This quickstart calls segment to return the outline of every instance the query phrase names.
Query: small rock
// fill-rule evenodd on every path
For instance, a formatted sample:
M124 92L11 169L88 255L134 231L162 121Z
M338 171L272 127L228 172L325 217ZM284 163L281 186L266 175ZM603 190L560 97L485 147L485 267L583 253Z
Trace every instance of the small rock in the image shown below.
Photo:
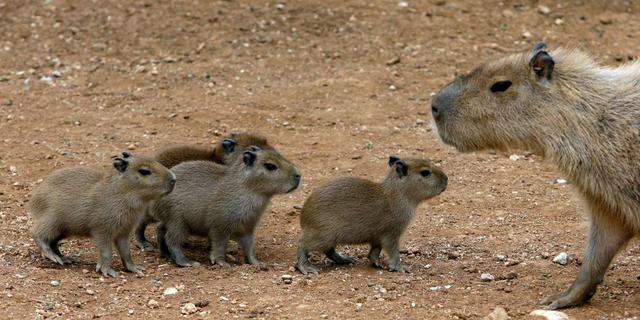
M392 91L396 91L397 89L398 88L394 85L391 85L387 88Z
M567 264L568 262L568 254L565 252L560 252L555 258L554 256L553 262L557 264L563 265L563 266Z
M502 11L502 15L507 18L511 18L515 16L515 14L510 10L506 9Z
M435 292L440 291L445 291L451 288L453 286L451 285L446 285L442 286L436 286L430 287L430 290Z
M134 314L134 310L133 309L129 309L128 312L129 315L133 315Z
M512 161L516 161L522 158L520 157L522 156L514 154L512 155L508 158Z
M604 25L609 25L613 23L614 22L612 17L608 16L602 16L599 18L599 22Z
M483 320L506 320L511 319L504 308L500 307L496 307L492 312L483 318Z
M363 304L361 303L356 303L355 306L356 306L356 310L361 310L363 306Z
M447 258L450 260L455 260L459 258L460 257L460 253L455 251L449 251L451 252L447 252Z
M378 290L379 292L383 294L387 293L387 289L381 286L380 286Z
M181 313L185 315L190 315L196 313L198 310L196 306L192 303L187 303L181 307Z
M87 288L86 293L90 295L94 295L95 293L96 292L90 289L88 289Z
M401 58L397 56L387 61L386 64L387 65L389 66L397 64L401 62Z
M490 282L494 280L495 278L494 276L488 273L482 273L480 277L481 281L486 282Z
M532 32L526 31L525 31L522 36L526 39L530 39L534 36L530 33Z
M560 179L556 179L555 182L557 184L558 184L562 185L567 184L567 180L566 179L558 178Z
M538 7L538 12L544 15L548 15L551 11L549 7L548 6L540 5Z
M290 284L292 283L292 279L293 279L292 275L285 274L281 276L282 279L285 284Z
M56 280L53 280L49 283L53 286L59 286L60 284L60 282Z
M498 261L504 261L508 258L504 255L496 255L495 259Z
M154 309L158 308L159 306L159 302L153 299L150 299L147 304L148 307Z
M177 294L178 290L177 289L173 287L168 287L170 288L166 288L163 292L163 296L168 296Z
M362 155L355 155L351 157L351 159L356 160L362 159Z
M557 25L562 25L564 22L564 20L560 18L556 18L558 19L555 19L554 23Z
M404 1L400 1L399 3L398 1L398 6L401 8L408 8L409 6L408 2Z
M535 310L530 313L531 316L543 317L548 320L568 320L570 319L568 315L562 312L556 311L547 310L543 310L539 309L540 310Z
M294 205L293 208L297 210L302 210L303 206L299 205Z
M210 303L209 301L203 300L204 301L200 301L196 303L195 302L195 306L199 308L203 308L209 305Z

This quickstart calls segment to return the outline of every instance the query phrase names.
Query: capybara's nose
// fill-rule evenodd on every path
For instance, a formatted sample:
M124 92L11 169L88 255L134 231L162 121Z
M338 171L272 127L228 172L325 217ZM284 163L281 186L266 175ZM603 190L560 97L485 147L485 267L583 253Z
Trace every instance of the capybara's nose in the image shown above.
M456 89L454 84L449 84L433 97L431 107L431 112L434 120L439 121L443 120L443 119L450 108L453 102L453 97Z

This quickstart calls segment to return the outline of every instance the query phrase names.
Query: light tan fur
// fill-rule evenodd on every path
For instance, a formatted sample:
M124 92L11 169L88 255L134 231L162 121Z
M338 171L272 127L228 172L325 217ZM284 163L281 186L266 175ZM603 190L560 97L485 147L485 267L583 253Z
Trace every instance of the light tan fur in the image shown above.
M339 254L334 250L337 244L371 244L369 258L373 266L381 267L379 255L383 248L389 257L389 271L405 272L399 256L399 239L413 218L418 204L443 192L446 188L448 179L446 174L428 160L416 159L402 160L396 157L391 157L389 163L391 167L386 178L380 183L356 177L345 177L334 180L316 189L306 200L300 217L301 235L299 242L297 269L304 274L318 272L318 268L309 262L308 255L311 251L323 252L326 256L337 264L346 264L354 262L351 258Z
M513 55L485 63L468 75L460 77L441 90L433 99L432 110L439 134L443 141L464 152L491 149L521 149L532 150L553 162L574 184L587 205L591 226L583 265L578 278L567 291L544 300L552 309L578 305L589 300L602 280L612 258L640 229L640 167L637 163L640 158L640 63L636 62L613 68L601 66L586 54L577 50L559 49L547 51L545 47L537 47L531 52ZM511 81L513 85L503 92L491 92L492 85L503 80ZM554 61L551 69L538 58L546 55ZM538 76L537 72L549 72L550 77Z
M195 146L183 145L166 148L157 153L154 158L169 169L181 163L189 161L211 161L221 164L228 164L233 162L241 155L243 150L253 145L264 150L274 150L265 137L256 134L243 132L232 133L223 137L217 142L213 148L204 148ZM154 246L145 238L145 231L148 224L156 222L148 212L138 224L135 230L136 245L143 250L150 250Z
M175 177L171 171L154 160L140 156L132 156L124 153L122 158L116 158L113 164L116 169L104 172L85 167L74 167L58 170L48 177L35 191L29 203L29 210L35 220L32 229L33 237L44 256L59 264L72 263L71 259L62 255L58 247L58 241L71 236L93 238L100 252L100 257L96 270L107 276L115 276L116 272L111 267L112 245L115 244L124 265L128 271L137 272L142 269L134 264L130 255L128 241L129 236L136 223L142 217L150 202L170 192L175 184Z
M209 257L212 264L226 265L225 255L227 243L230 239L236 241L243 248L246 263L259 264L254 252L255 230L272 196L293 191L299 186L300 176L297 169L287 160L274 150L264 150L251 146L229 166L223 166L210 161L194 161L182 163L173 169L180 182L172 194L159 200L154 207L152 214L161 222L157 228L158 245L163 256L172 258L179 266L194 266L193 262L184 257L181 246L189 235L207 237L210 243Z

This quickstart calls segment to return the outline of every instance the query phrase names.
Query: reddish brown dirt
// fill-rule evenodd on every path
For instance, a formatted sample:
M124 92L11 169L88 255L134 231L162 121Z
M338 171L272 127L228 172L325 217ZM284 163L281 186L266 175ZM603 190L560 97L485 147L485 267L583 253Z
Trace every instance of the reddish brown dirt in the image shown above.
M559 7L554 1L413 1L403 8L397 1L93 1L0 1L0 295L0 318L178 317L184 303L209 302L189 318L348 318L479 319L500 305L514 318L525 318L540 298L567 288L578 270L586 231L581 208L569 185L553 184L560 175L534 155L512 162L506 154L461 154L439 143L430 129L430 94L460 73L467 72L482 61L529 48L536 39L544 39L551 47L562 45L583 48L604 63L617 64L640 53L640 6L632 1L568 1ZM54 169L77 164L108 168L111 156L124 149L148 154L169 143L210 144L220 134L238 130L261 132L302 170L304 183L298 192L275 198L258 232L257 256L269 266L268 272L237 264L229 268L179 268L159 258L156 252L134 251L134 260L148 269L143 276L122 273L118 279L103 279L93 272L96 253L90 240L65 240L61 249L81 262L62 268L42 259L29 235L31 220L25 208L31 190ZM298 230L297 206L318 185L337 176L354 175L380 179L385 173L388 154L437 158L450 176L450 186L444 194L422 205L403 242L404 260L413 273L397 274L368 268L365 247L355 246L340 249L357 258L356 266L333 267L320 256L323 272L306 278L292 271ZM640 315L639 246L634 242L617 258L591 304L565 312L576 319L621 319ZM198 240L186 254L206 263L205 244ZM552 263L552 257L563 250L575 258L566 268ZM166 287L178 287L178 294L163 298L162 293ZM480 273L491 273L497 280L481 283ZM546 3L552 12L544 16L536 6ZM293 284L283 284L282 274L294 274ZM446 291L432 291L430 287L453 285ZM158 300L159 308L148 307L150 299ZM504 254L513 265L495 259Z

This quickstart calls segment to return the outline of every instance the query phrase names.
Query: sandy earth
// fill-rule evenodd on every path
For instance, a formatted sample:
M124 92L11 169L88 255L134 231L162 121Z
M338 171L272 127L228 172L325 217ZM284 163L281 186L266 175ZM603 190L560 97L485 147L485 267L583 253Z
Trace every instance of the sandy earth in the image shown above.
M514 162L507 154L461 154L440 144L431 129L429 109L431 94L458 74L465 73L483 61L530 48L535 40L544 39L552 47L563 45L586 49L603 63L616 64L635 58L640 50L640 4L632 1L530 1L408 1L407 6L397 1L111 1L0 1L0 306L0 318L177 318L186 302L198 305L190 318L304 318L479 319L501 305L514 318L526 318L541 298L567 288L577 273L586 232L581 206L569 184L558 184L559 175L539 158L514 151L520 158ZM186 253L204 264L199 268L181 269L159 258L156 252L134 251L133 259L147 269L143 276L120 272L120 278L106 280L93 271L97 255L90 240L67 239L61 249L80 263L61 268L42 258L29 235L31 219L25 209L31 190L54 169L79 164L108 169L111 156L124 149L149 154L168 144L181 143L209 145L224 133L246 130L262 133L303 172L303 183L298 191L274 199L258 232L257 256L270 267L268 272L237 263L228 268L213 268L206 263L205 242L196 240ZM413 273L398 274L367 267L367 247L353 246L339 249L358 258L355 266L335 267L319 255L314 259L324 267L320 275L304 277L292 270L299 227L296 206L318 185L337 176L352 175L382 179L388 154L436 158L451 178L446 193L421 205L416 218L403 239L403 259ZM619 319L640 316L639 246L633 241L612 265L591 304L564 312L576 319ZM572 262L563 267L551 261L561 251L569 253ZM482 272L495 276L494 282L480 282ZM164 289L177 287L177 295L163 296ZM281 281L282 274L294 275L291 285ZM543 15L537 6L547 5L550 12ZM122 271L120 261L114 255L115 267Z

